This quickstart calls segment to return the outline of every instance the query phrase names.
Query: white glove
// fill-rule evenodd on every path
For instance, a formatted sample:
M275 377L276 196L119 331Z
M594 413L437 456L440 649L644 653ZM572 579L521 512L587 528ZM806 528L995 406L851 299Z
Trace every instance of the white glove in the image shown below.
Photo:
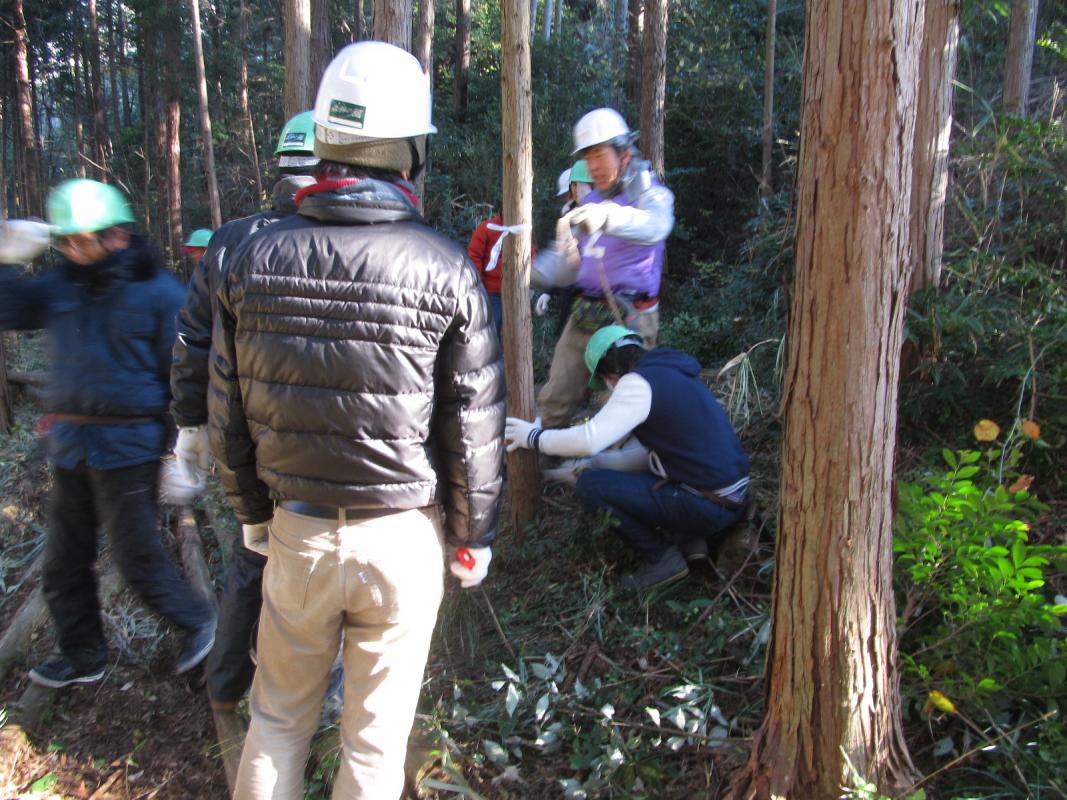
M462 588L470 588L481 583L487 575L492 556L491 546L481 547L462 547L454 550L450 570L453 575L459 579Z
M547 313L551 299L551 295L547 293L542 293L536 299L534 307L534 311L537 316L543 316Z
M556 482L575 485L581 473L592 466L593 459L589 457L575 458L566 460L557 467L544 469L541 472L543 482L548 483Z
M536 449L536 442L542 432L542 421L540 417L531 422L512 417L506 417L504 437L508 453L520 448Z
M244 546L248 549L264 556L268 556L269 522L254 524L242 524L242 537Z
M179 428L174 452L179 466L187 476L190 482L202 482L203 478L210 466L210 450L208 433L205 425L189 427L183 427Z
M592 203L580 206L568 215L568 221L572 228L580 227L588 234L592 234L605 228L608 222L609 210L605 203Z
M186 505L191 503L204 489L205 484L203 478L188 473L175 458L164 458L160 482L160 502L171 505Z
M0 264L27 264L47 249L50 242L50 226L38 220L16 220L0 221Z

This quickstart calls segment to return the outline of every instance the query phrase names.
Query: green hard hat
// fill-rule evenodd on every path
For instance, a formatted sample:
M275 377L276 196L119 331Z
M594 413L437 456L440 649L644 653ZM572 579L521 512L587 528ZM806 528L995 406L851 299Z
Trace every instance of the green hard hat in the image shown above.
M311 111L305 111L294 116L287 121L281 132L274 155L280 155L286 154L312 154L314 138L314 119Z
M601 328L593 334L585 349L584 360L591 377L588 384L590 388L596 391L604 391L607 387L605 382L596 375L597 366L605 354L617 343L623 339L632 338L635 344L643 344L640 334L621 325L616 324Z
M193 231L189 236L186 242L184 242L183 247L192 248L207 248L214 231L209 229L201 228Z
M86 179L73 179L61 183L52 190L47 199L46 211L53 235L62 236L100 231L121 224L134 222L134 217L126 199L120 191L114 187L97 181Z
M570 178L570 182L593 183L585 159L580 159L574 163L571 169Z

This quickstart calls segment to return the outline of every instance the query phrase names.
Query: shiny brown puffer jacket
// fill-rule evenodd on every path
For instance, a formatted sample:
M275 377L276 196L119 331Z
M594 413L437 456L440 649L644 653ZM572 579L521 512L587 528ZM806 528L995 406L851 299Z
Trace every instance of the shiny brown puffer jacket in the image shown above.
M208 404L212 447L231 501L241 523L263 522L273 516L273 500L295 500L341 507L407 509L443 504L450 544L486 545L494 537L501 485L504 409L503 365L487 299L476 272L460 248L427 226L401 190L389 183L365 179L354 184L304 196L298 214L255 233L230 256L226 280L219 292L219 319L215 327Z

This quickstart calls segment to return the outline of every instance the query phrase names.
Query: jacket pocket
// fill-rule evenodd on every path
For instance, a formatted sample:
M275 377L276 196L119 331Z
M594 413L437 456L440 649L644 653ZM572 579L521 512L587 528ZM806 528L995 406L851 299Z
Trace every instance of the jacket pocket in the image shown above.
M312 555L300 552L289 547L280 536L271 534L269 541L269 554L264 574L263 591L265 599L279 609L302 610L305 604L308 587L315 559Z

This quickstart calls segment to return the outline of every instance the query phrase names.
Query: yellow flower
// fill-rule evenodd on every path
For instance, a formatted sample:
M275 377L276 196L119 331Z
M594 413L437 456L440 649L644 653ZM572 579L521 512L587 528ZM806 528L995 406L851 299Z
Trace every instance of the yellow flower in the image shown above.
M957 713L956 708L951 700L937 690L933 690L928 693L928 705L931 705L946 713L953 714Z
M1021 432L1031 440L1036 440L1040 438L1041 430L1040 425L1032 420L1024 420L1021 425Z
M992 442L996 440L1000 432L999 426L991 420L987 419L982 419L974 426L974 435L977 441L984 442Z

